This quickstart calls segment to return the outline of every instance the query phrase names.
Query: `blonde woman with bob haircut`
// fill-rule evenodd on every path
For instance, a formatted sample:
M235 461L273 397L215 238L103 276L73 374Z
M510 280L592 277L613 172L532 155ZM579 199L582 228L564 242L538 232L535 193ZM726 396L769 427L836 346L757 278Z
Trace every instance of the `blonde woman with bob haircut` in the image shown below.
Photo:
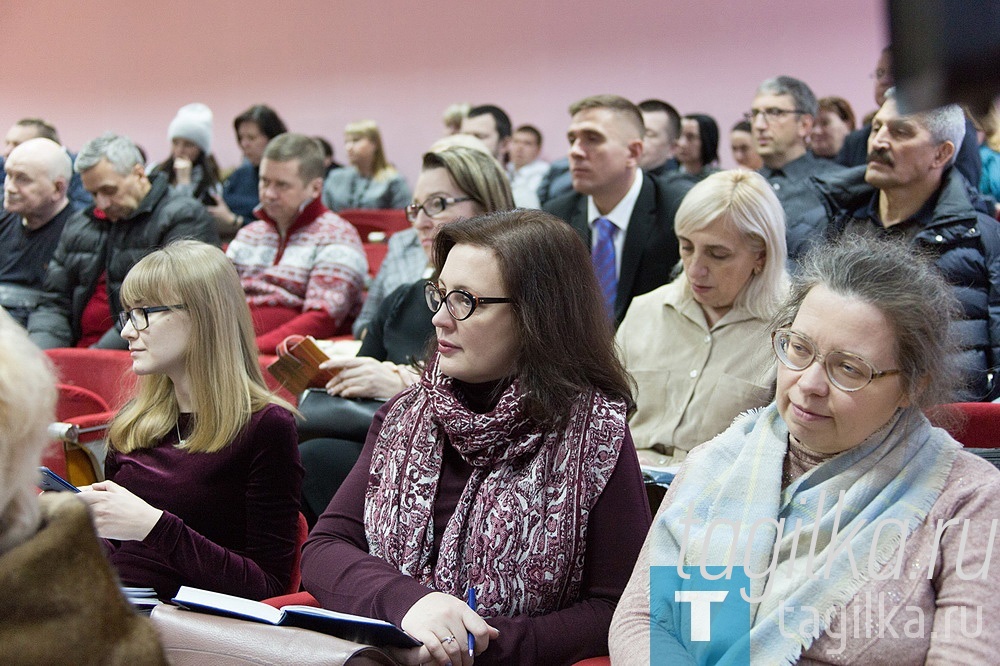
M137 616L120 592L118 582L107 562L85 506L69 493L38 493L38 468L43 450L50 441L46 429L54 421L57 396L52 368L46 356L29 340L27 332L0 308L0 461L0 593L0 664L47 664L58 658L76 663L128 664L166 664L154 631L147 619Z
M689 191L677 213L675 223L683 270L673 282L634 299L616 335L622 359L637 383L637 409L629 421L642 464L659 466L679 464L691 449L718 434L742 411L769 403L776 365L766 352L767 323L787 292L785 225L783 208L765 178L751 171L732 170L712 174ZM761 348L760 354L746 351Z
M345 129L345 148L350 166L331 171L324 184L322 196L324 205L335 212L347 209L402 209L409 203L411 192L404 178L386 158L379 129L373 120L363 120L348 124Z
M110 558L125 585L153 587L161 597L171 597L182 584L258 599L282 594L289 580L296 544L297 517L302 474L292 407L267 391L259 366L250 315L235 268L220 249L195 241L178 241L148 255L131 269L122 286L121 336L128 342L133 371L140 376L136 395L116 416L109 431L109 451L105 468L107 481L94 484L79 496L92 507L99 536L110 540Z

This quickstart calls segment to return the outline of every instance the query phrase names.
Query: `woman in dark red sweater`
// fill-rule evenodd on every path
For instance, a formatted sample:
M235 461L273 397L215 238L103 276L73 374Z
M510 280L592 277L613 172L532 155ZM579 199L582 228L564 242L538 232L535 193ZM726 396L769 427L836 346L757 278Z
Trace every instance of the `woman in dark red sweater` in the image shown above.
M110 558L125 585L154 587L160 597L171 597L182 584L258 599L283 594L289 581L296 545L297 519L302 474L295 425L288 405L268 392L260 371L249 312L235 269L220 249L195 241L178 241L145 257L130 270L122 285L121 335L129 344L134 372L140 376L137 394L116 416L109 430L109 451L105 466L106 480L84 490L79 496L91 506L99 536L109 540Z
M516 210L446 224L434 240L436 280L425 291L438 342L420 380L384 406L377 415L360 459L316 526L303 554L304 585L326 607L395 622L425 645L397 655L405 663L472 664L468 641L471 634L477 663L564 664L607 653L607 633L611 617L650 522L650 513L625 416L633 404L626 375L614 352L613 335L587 249L570 226L542 211ZM479 599L474 611L465 604L470 587Z

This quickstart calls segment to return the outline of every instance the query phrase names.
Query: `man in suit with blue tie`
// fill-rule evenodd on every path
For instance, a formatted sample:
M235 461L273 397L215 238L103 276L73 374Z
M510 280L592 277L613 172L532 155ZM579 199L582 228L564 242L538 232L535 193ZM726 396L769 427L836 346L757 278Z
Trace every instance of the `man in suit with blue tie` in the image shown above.
M568 156L574 191L545 203L544 209L565 220L575 228L591 249L594 268L605 294L609 312L616 325L621 322L633 297L649 291L669 281L672 270L679 259L678 244L673 228L675 213L691 184L681 181L666 184L643 173L638 165L642 155L645 129L641 112L632 102L615 95L598 95L583 99L570 106L571 122L568 133L570 147Z

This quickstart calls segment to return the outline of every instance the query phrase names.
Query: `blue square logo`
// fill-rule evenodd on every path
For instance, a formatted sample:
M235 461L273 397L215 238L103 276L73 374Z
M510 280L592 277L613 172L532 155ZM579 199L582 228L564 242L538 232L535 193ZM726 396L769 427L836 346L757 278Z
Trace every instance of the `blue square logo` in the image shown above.
M681 664L750 666L750 603L743 598L743 591L750 592L750 580L740 568L720 566L655 566L650 569L650 648L651 664Z

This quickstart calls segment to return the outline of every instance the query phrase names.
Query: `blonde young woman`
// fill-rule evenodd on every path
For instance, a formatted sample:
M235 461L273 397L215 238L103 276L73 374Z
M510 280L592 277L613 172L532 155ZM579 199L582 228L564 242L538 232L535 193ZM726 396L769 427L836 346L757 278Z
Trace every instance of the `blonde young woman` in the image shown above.
M60 662L116 664L166 664L153 628L146 619L136 615L120 592L118 583L104 556L85 506L69 493L48 493L38 497L38 467L43 449L50 442L46 430L55 417L56 393L52 368L44 354L29 341L26 331L0 308L0 461L0 591L0 663L30 665Z
M91 506L99 536L109 540L109 557L125 585L154 587L161 597L171 597L182 584L258 599L281 594L288 584L296 545L297 518L302 474L294 420L288 405L267 391L259 366L249 311L234 266L218 248L194 241L178 241L145 257L132 268L122 286L121 336L128 342L133 371L140 377L136 395L116 416L109 431L109 450L105 469L107 480L84 489L80 497Z
M324 183L322 198L325 206L334 211L349 209L402 209L410 202L411 192L403 177L387 160L384 151L380 132L376 123L370 119L347 124L345 131L345 146L350 166L332 171Z
M769 403L775 363L766 352L768 321L787 291L784 212L767 181L759 174L743 170L717 172L693 187L682 202L674 221L684 270L673 282L634 299L616 335L623 362L637 382L637 409L629 420L641 463L648 465L678 465L692 448L724 430L740 412Z

